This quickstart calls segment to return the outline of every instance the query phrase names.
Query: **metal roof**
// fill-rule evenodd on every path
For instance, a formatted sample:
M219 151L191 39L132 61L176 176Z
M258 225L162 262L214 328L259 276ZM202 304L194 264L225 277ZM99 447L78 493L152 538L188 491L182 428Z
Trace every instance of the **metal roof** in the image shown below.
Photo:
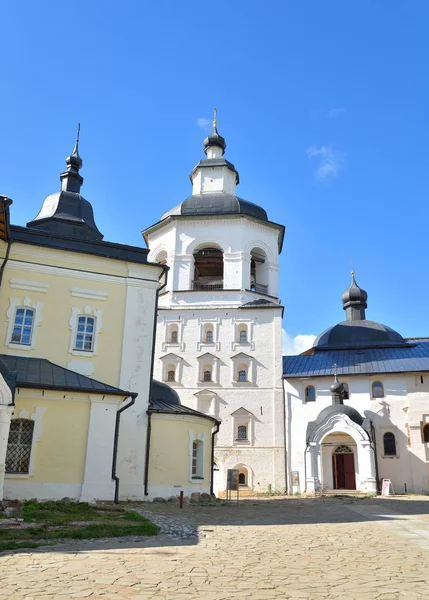
M131 396L136 397L137 393L122 390L80 374L55 364L46 359L40 358L16 356L0 354L0 360L5 364L9 371L17 372L16 386L24 388L46 389L66 391L71 391L109 395Z
M334 350L322 350L309 354L283 357L283 377L288 378L333 376L334 372L333 364L337 364L337 375L360 375L386 373L396 373L429 372L429 338L419 338L419 342L415 339L409 340L413 344L406 347L394 347Z

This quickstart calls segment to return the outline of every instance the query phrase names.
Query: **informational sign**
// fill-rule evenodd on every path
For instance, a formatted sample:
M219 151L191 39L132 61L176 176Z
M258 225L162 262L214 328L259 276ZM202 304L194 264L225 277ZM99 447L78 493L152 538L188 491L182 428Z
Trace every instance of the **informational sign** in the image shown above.
M393 490L392 485L390 479L383 479L382 482L382 490L381 492L382 496L389 496L392 488L392 492Z
M238 490L238 486L239 470L237 469L228 469L227 474L227 489L231 491L236 491Z
M299 487L299 471L292 471L291 474L291 482L293 487Z

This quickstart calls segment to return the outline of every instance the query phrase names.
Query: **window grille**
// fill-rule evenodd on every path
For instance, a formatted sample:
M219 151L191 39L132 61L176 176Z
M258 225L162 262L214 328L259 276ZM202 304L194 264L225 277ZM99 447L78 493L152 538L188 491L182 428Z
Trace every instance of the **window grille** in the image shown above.
M206 332L206 343L213 343L213 331L209 330L207 331Z
M387 456L396 456L396 441L395 436L392 432L388 432L383 435L383 439L384 455Z
M78 321L76 335L75 346L75 350L92 351L94 346L95 324L95 318L90 316L82 316L84 315L78 317Z
M178 341L178 334L177 330L173 330L171 333L171 343L177 343Z
M208 382L212 381L212 372L209 370L205 370L203 376L203 381Z
M313 386L307 386L305 390L305 402L309 402L314 401L316 400L316 396L315 387Z
M238 381L245 382L243 381L247 381L247 372L244 370L240 370L238 373Z
M384 396L384 389L383 384L379 381L375 381L372 385L372 397L375 398L383 398Z
M237 439L240 440L247 440L247 426L245 425L239 425L237 429Z
M247 330L241 330L239 334L239 339L240 343L246 343L247 341Z
M34 320L34 310L29 308L17 308L16 310L11 342L24 345L30 345L32 335Z
M192 448L192 476L195 477L197 476L197 462L198 446L198 442L194 440Z
M175 381L175 371L173 370L169 370L167 374L167 381L171 382L174 381Z
M351 448L349 446L345 445L339 445L334 452L336 454L340 454L351 453L353 452Z
M5 469L6 473L17 474L28 474L29 470L32 444L34 428L34 421L27 419L12 419L11 421L7 448Z

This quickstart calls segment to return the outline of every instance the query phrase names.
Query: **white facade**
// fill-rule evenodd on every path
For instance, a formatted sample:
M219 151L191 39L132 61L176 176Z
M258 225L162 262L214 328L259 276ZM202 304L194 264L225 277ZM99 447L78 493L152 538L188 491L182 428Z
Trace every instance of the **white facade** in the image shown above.
M146 230L145 237L150 250L149 261L167 262L170 269L166 291L160 296L158 317L154 377L168 383L179 393L182 404L214 416L221 421L215 448L216 475L215 492L225 491L227 468L239 468L241 488L261 492L270 491L285 492L284 408L282 384L281 330L282 307L278 298L278 256L281 246L283 228L257 216L219 210L212 214L182 214L180 205L164 215L159 223ZM225 195L234 194L239 174L224 164L211 166L210 159L220 159L224 149L210 145L206 150L208 160L202 168L198 164L192 174L193 193L204 203L207 196L221 207ZM204 251L217 264L205 272ZM197 254L204 250L202 260ZM248 305L259 300L259 305ZM199 271L199 260L203 261Z
M425 442L423 428L429 421L429 373L410 374L405 373L396 375L359 376L339 377L340 381L347 384L349 389L349 399L344 400L344 405L352 407L364 418L362 425L358 425L345 415L333 414L321 423L312 436L308 434L307 427L309 423L315 421L322 410L333 404L330 388L333 382L332 377L306 378L284 380L286 408L286 431L289 483L291 493L298 491L312 493L341 487L335 484L335 465L333 455L341 446L347 446L353 453L356 490L368 493L376 493L376 480L390 479L394 493L429 493L429 442ZM377 381L383 384L384 397L372 398L372 384ZM394 453L385 451L384 436L390 433L394 435ZM316 388L316 401L305 401L305 389L308 385ZM296 477L292 477L293 472L299 472L299 486Z

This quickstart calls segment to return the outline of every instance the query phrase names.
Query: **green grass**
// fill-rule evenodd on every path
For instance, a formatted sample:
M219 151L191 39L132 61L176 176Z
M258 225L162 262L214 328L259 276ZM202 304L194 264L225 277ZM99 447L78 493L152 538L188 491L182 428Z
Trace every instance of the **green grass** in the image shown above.
M33 548L46 543L53 543L57 540L75 540L130 536L150 536L158 534L158 527L134 511L102 511L101 508L84 503L66 505L59 503L40 503L31 502L23 504L23 517L25 522L38 523L41 527L27 528L19 528L15 527L0 529L0 551ZM91 523L80 527L69 523L89 520Z

